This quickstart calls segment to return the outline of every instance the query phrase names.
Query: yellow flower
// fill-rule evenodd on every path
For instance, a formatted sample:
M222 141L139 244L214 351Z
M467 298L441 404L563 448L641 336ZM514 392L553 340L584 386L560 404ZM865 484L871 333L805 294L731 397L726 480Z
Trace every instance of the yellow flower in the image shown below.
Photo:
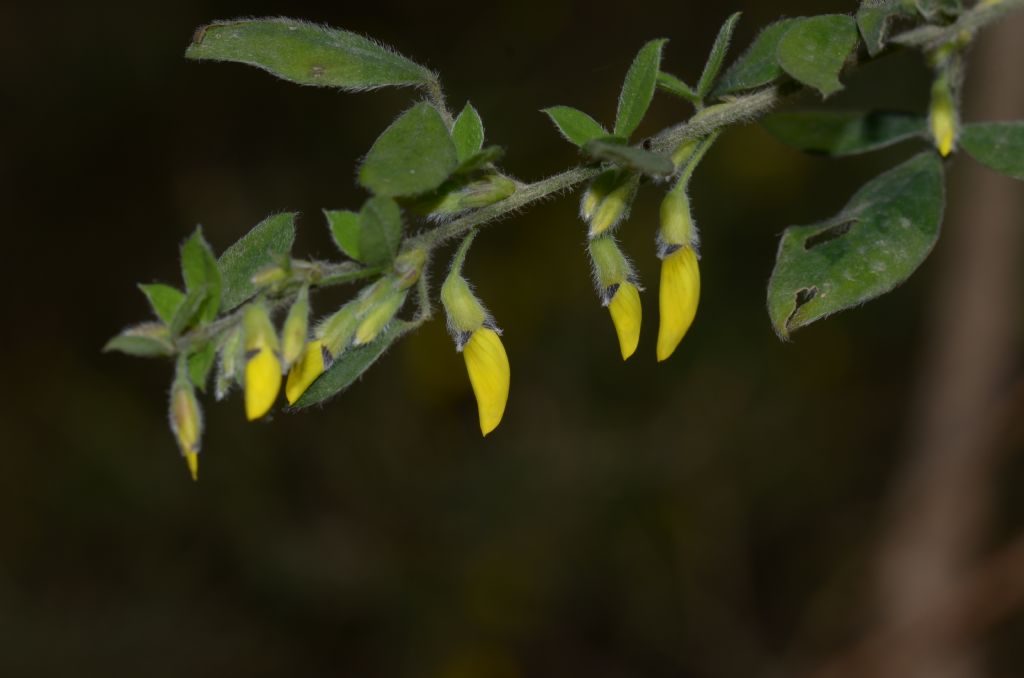
M264 416L273 405L280 390L282 379L282 367L277 354L278 340L266 308L262 303L253 303L246 308L243 318L247 362L245 368L245 406L247 419L251 421Z
M247 420L251 421L261 418L270 410L274 403L280 390L282 378L281 365L275 353L270 348L264 347L259 349L248 360L245 372L245 404Z
M667 254L663 259L662 263L659 299L660 322L657 343L657 360L662 361L670 357L688 330L695 316L699 300L700 290L700 279L696 253L692 247L682 246Z
M289 373L285 389L286 398L290 406L295 403L315 380L326 370L323 341L315 340L307 344L304 351L298 360L293 365Z
M510 384L510 368L507 356L497 331L486 327L482 327L473 332L463 349L463 353L469 377L477 401L481 432L485 436L495 429L501 421L507 402Z
M193 480L197 480L198 472L198 454L200 450L200 442L202 430L202 415L193 388L187 377L182 370L176 379L172 388L170 415L171 428L176 437L180 451L185 458Z
M628 282L622 282L614 293L608 305L618 338L623 361L627 359L636 351L640 336L642 312L639 291L635 284Z

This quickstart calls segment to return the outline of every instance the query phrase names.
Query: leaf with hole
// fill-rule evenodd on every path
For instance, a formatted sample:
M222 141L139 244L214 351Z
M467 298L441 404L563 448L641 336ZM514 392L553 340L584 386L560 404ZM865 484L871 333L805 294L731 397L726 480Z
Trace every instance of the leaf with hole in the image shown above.
M786 73L801 83L816 88L824 98L844 88L838 78L847 58L856 47L859 41L857 25L853 18L846 15L833 14L816 16L801 21L788 30L778 43L777 54L778 63Z
M432 72L379 43L351 32L323 27L312 23L282 18L266 18L213 23L197 30L185 54L188 59L236 62L258 67L278 77L297 84L339 88L350 91L361 91L387 86L428 86L436 79Z
M674 166L670 157L660 154L625 145L617 140L596 139L587 143L584 148L584 152L592 158L612 163L620 167L652 176L668 176L674 172Z
M542 111L547 114L564 138L578 147L582 147L588 142L594 139L609 137L608 133L600 124L587 114L569 106L555 106L547 108Z
M439 112L429 104L421 102L406 111L378 137L364 160L359 172L359 183L377 195L391 197L418 195L435 189L449 177L458 165L457 150Z
M961 146L973 157L984 165L1013 178L1024 180L1024 121L1014 121L1012 122L982 123L969 124L964 127L960 140Z
M791 18L778 21L764 28L747 49L727 70L713 90L712 96L717 97L734 92L751 89L771 83L783 74L776 57L779 42L790 29L802 20L801 18Z
M892 24L899 20L915 16L915 11L913 0L865 0L856 13L856 21L869 54L873 57L880 53L885 46Z
M906 280L926 258L938 238L944 205L943 166L937 154L929 150L880 175L863 186L835 217L816 224L787 228L782 237L775 266L768 287L768 310L773 326L781 338L788 339L793 331L831 314L863 303L889 291Z
M368 344L346 350L305 392L294 405L292 409L301 409L323 402L344 390L357 380L398 339L413 327L411 323L404 321L395 321L376 339Z
M217 261L223 283L222 311L230 311L254 295L258 288L252 281L253 276L260 270L277 263L290 254L295 236L295 213L281 213L267 218L254 227L244 236L225 251Z
M796 111L771 114L762 119L763 126L780 141L794 148L808 152L839 156L855 155L889 146L905 140L927 134L927 122L924 117L908 113L886 112L806 111Z
M645 44L637 54L626 76L619 98L614 134L627 139L637 128L645 116L653 97L660 68L662 48L668 39L656 39Z

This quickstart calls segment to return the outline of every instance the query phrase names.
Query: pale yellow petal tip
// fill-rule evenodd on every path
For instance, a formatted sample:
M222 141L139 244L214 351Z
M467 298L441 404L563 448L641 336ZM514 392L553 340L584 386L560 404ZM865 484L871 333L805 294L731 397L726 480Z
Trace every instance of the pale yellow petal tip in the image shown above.
M194 482L198 480L198 453L193 452L189 452L184 454L185 459L192 479Z
M640 336L642 312L639 291L635 285L627 282L620 285L609 303L609 311L616 331L623 360L627 360L635 351L638 345Z
M320 340L308 343L305 350L291 369L288 376L285 389L286 398L289 405L294 404L317 378L324 372L325 368L323 350L323 344Z
M659 299L660 322L657 343L657 359L660 363L670 357L689 329L695 316L699 300L700 290L700 278L696 254L691 247L683 247L665 257L662 263Z
M247 419L251 421L261 418L271 409L279 393L282 379L281 366L277 357L270 348L264 347L259 349L247 362L245 373L245 407Z
M481 433L485 436L494 430L501 421L507 402L510 384L510 368L508 358L499 336L493 329L481 328L474 332L464 347L463 352L469 378L477 401Z

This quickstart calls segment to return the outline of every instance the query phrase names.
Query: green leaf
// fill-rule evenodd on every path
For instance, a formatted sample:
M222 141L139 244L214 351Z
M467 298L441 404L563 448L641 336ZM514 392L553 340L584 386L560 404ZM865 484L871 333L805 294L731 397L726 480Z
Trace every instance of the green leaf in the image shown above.
M688 85L683 81L675 76L660 70L657 79L657 84L662 90L681 98L692 103L696 103L701 101L701 97Z
M185 296L183 292L169 285L156 283L154 284L139 284L139 288L147 298L154 312L166 325L171 323L178 309L184 300Z
M221 305L222 279L216 258L211 248L202 235L201 227L197 227L196 231L185 242L181 248L181 265L187 293L202 293L204 297L197 319L201 322L209 322L216 318Z
M614 132L616 136L627 138L636 130L645 115L652 100L660 67L662 48L668 39L657 39L648 42L641 48L628 71L620 94Z
M965 125L960 140L961 145L970 155L983 164L997 171L1017 179L1024 180L1024 121L995 123L978 123Z
M327 220L332 237L336 245L342 253L354 260L361 261L361 256L359 247L360 233L359 213L348 210L325 210L323 212Z
M589 115L577 109L567 106L555 106L541 110L550 118L564 138L576 146L581 147L591 140L609 136L607 131Z
M170 340L170 334L167 327L162 323L151 322L138 325L127 329L107 342L103 349L104 352L117 351L130 355L142 357L169 356L173 354L174 350Z
M421 102L404 113L378 137L359 170L359 183L377 195L392 197L416 195L435 189L449 177L458 165L457 151L443 120L437 110L429 104Z
M252 281L252 277L260 270L279 261L290 253L295 236L295 213L281 213L267 218L256 226L223 253L218 261L224 288L222 304L224 312L232 310L257 293L257 287Z
M460 164L465 162L481 150L484 139L484 130L482 121L477 111L468 101L453 124L452 133L452 139L456 149L457 159Z
M838 78L848 56L856 47L859 39L856 22L850 16L834 14L811 17L799 22L784 34L778 44L777 57L779 65L791 76L798 81L819 90L824 98L844 88Z
M215 23L199 28L185 54L188 59L226 61L247 64L263 69L280 78L299 84L338 88L350 91L361 91L387 86L427 86L436 79L432 72L379 43L353 33L286 18L266 18Z
M204 286L190 290L186 295L174 316L168 327L171 335L176 337L200 319L208 300L208 287Z
M484 148L474 154L459 164L455 171L456 174L468 174L496 161L504 155L504 149L496 145L492 145Z
M782 236L775 266L768 288L768 309L773 325L781 338L787 339L791 332L838 311L858 305L889 291L907 279L925 259L938 238L944 203L943 167L939 157L932 151L926 151L875 178L860 189L838 215L819 224L789 227Z
M953 17L957 16L963 11L962 0L914 0L920 14L929 21L937 18L940 14Z
M353 383L399 338L414 326L410 323L403 321L394 321L378 338L366 345L346 350L325 373L318 378L294 404L292 409L302 409L322 402L342 391Z
M364 262L371 267L390 262L394 257L401 241L403 228L400 208L393 199L378 196L368 199L358 216L359 242L358 249Z
M735 12L723 23L717 36L696 89L697 96L702 99L710 92L718 75L725 56L736 24L741 16L741 12Z
M768 115L760 121L768 131L785 144L800 150L838 156L854 155L882 148L916 136L926 135L928 123L924 117L907 113L884 112L796 111Z
M584 148L584 152L595 159L610 162L620 167L637 171L651 176L667 176L672 174L675 168L670 157L660 154L625 145L617 140L597 139L587 143Z
M880 53L884 48L892 22L900 18L914 16L913 0L865 0L856 13L856 20L861 34L869 53L873 57Z
M205 392L210 372L214 364L216 357L216 348L213 341L207 341L189 355L188 360L189 375L192 382L200 391Z
M762 86L776 80L783 72L777 61L776 56L779 43L785 34L794 26L804 19L798 18L782 19L769 25L762 30L744 53L730 67L719 81L712 93L713 97Z

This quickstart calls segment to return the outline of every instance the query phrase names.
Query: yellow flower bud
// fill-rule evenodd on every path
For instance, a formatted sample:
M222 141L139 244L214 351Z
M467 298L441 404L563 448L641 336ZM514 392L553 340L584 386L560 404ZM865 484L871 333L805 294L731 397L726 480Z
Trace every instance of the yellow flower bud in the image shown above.
M200 408L191 383L183 369L179 368L179 374L176 378L172 387L170 410L170 424L177 441L179 448L187 463L193 480L197 480L198 472L198 456L202 431L202 417Z
M592 181L585 191L581 199L580 210L580 215L583 220L589 223L600 203L617 184L620 178L619 170L611 169L605 171Z
M319 324L316 329L315 334L318 340L320 340L325 351L334 359L341 355L352 339L358 325L358 300L346 304L340 309Z
M662 263L659 299L660 322L657 343L657 360L662 361L669 358L688 330L695 316L699 300L700 290L700 279L696 253L692 247L682 246L665 253Z
M483 326L487 319L487 311L473 293L467 281L460 275L454 272L446 278L442 286L441 293L441 300L446 312L449 330L456 339L464 334L470 333Z
M262 303L257 302L247 306L243 316L243 326L245 334L246 361L245 374L245 404L247 420L251 421L262 417L270 410L279 393L282 379L282 368L277 355L278 340L266 308Z
M690 246L696 248L698 241L697 230L693 222L688 196L685 191L685 186L679 185L667 193L661 204L660 211L660 224L659 237L663 245L674 246Z
M379 303L368 311L359 323L354 336L353 344L357 346L364 345L373 341L394 317L404 303L407 295L407 289L393 292Z
M288 376L285 388L286 399L290 405L295 403L316 379L325 371L327 364L324 354L325 350L322 341L316 340L307 344L301 356L291 369Z
M608 306L618 338L623 361L627 359L635 352L638 345L641 327L641 320L642 312L638 287L630 282L624 282L618 286L611 298Z
M398 289L407 289L418 281L426 262L427 256L427 251L422 248L416 248L402 252L396 258L394 264L394 270L397 277L395 283Z
M929 118L929 126L936 147L943 157L948 156L955 148L958 124L956 108L947 75L943 74L936 78L932 88Z
M494 330L486 327L482 327L473 333L464 346L463 354L472 388L477 401L481 432L485 436L495 429L501 421L507 402L510 383L510 370L508 358L498 333Z
M225 397L234 383L239 378L238 369L239 359L243 356L242 341L242 327L236 326L227 333L219 350L219 364L215 387L215 397L219 401Z
M251 279L252 283L260 287L269 286L282 281L288 277L288 272L282 266L276 265L272 265L261 269L254 274Z
M286 369L295 362L303 351L308 337L309 307L308 286L303 285L295 301L290 308L283 327L281 340L282 348L282 360Z
M638 185L638 175L630 174L622 178L621 182L602 199L594 211L590 222L589 237L594 238L612 229L623 219L628 216L628 212Z

